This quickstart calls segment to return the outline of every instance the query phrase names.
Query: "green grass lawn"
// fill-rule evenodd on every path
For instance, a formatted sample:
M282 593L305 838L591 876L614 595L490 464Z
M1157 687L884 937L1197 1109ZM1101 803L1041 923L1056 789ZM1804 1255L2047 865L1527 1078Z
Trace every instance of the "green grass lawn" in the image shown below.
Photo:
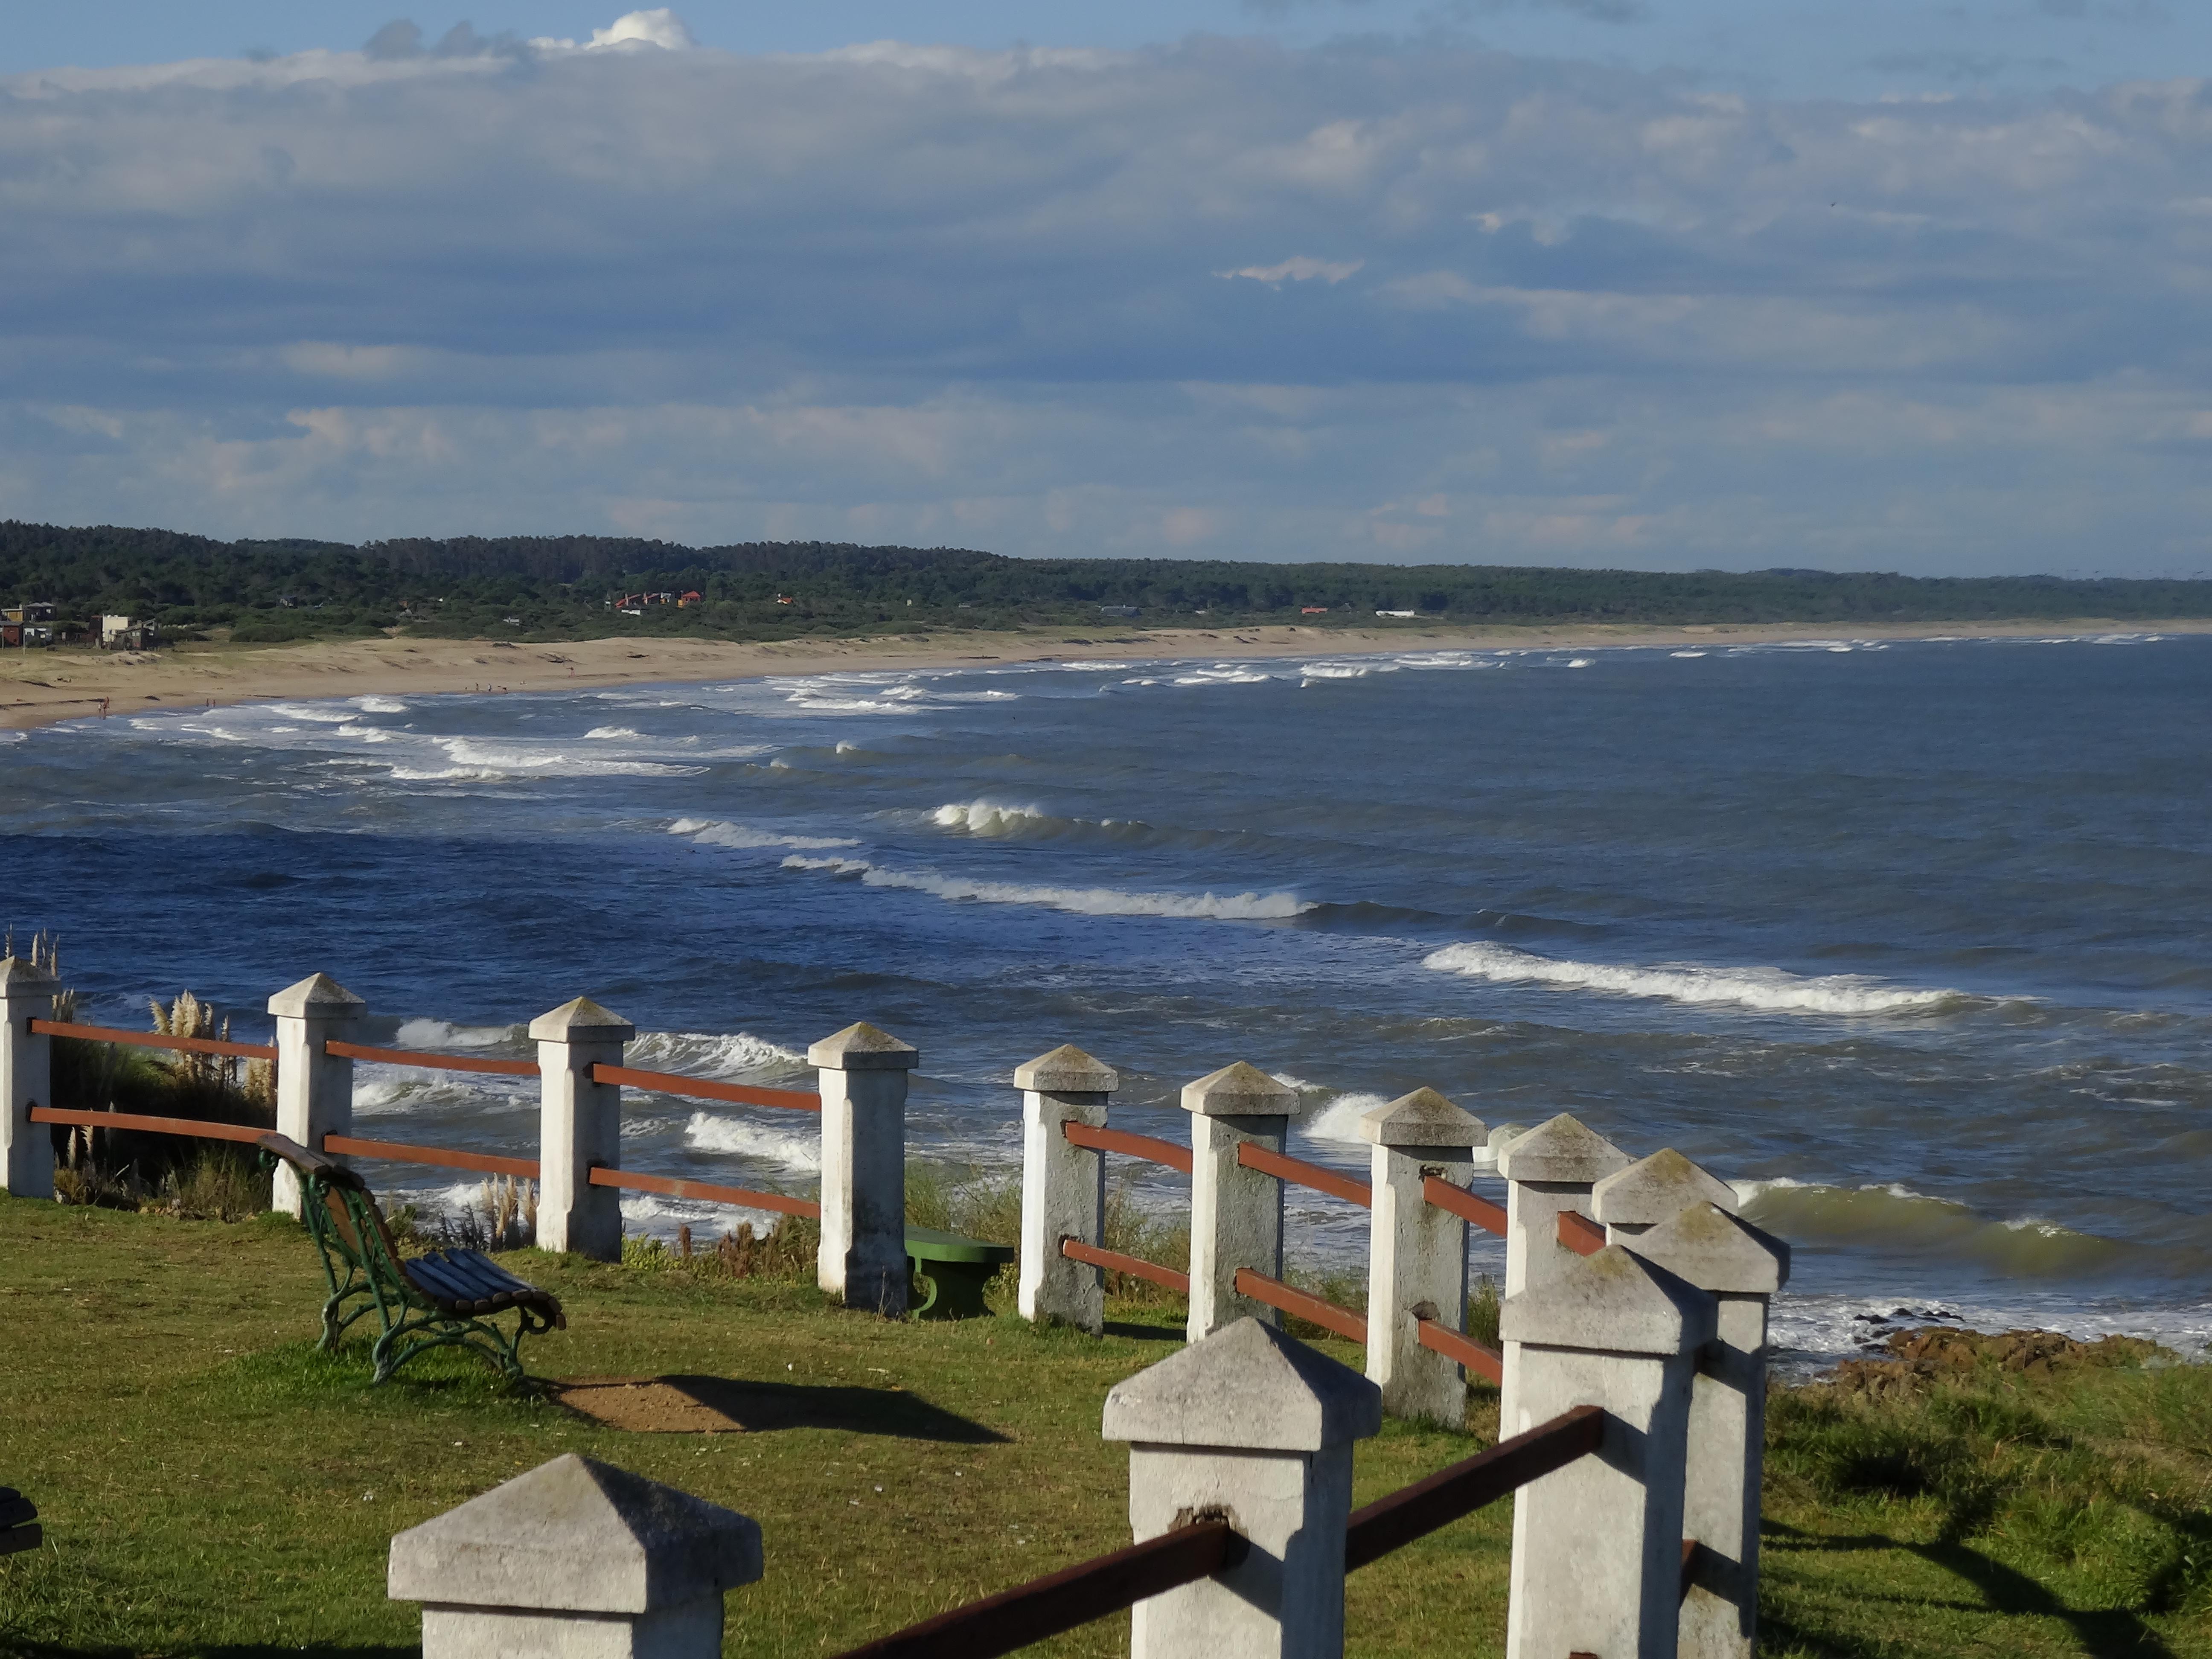
M975 1596L1126 1543L1127 1450L1097 1434L1106 1390L1180 1340L1180 1309L1116 1305L1103 1340L998 1318L954 1324L894 1324L831 1309L811 1286L773 1279L714 1279L522 1254L511 1265L565 1298L571 1326L524 1349L533 1372L553 1377L703 1375L793 1389L810 1425L713 1436L623 1433L499 1387L469 1358L436 1355L381 1389L368 1388L364 1346L327 1358L310 1345L323 1291L313 1246L287 1221L221 1224L0 1199L0 1478L39 1504L46 1547L0 1563L0 1649L40 1654L412 1650L416 1611L383 1596L389 1537L562 1451L586 1452L750 1515L764 1530L767 1577L728 1600L731 1654L831 1653ZM2073 1373L2047 1383L1982 1377L1966 1392L1875 1408L1812 1394L1778 1396L1768 1503L1771 1654L2212 1654L2211 1376L2191 1368ZM1501 1651L1510 1514L1500 1504L1358 1573L1347 1583L1349 1650L1361 1655ZM1495 1401L1483 1392L1463 1436L1392 1425L1358 1450L1356 1501L1375 1498L1486 1444ZM1121 1652L1127 1625L1117 1619L1051 1644L1058 1653Z

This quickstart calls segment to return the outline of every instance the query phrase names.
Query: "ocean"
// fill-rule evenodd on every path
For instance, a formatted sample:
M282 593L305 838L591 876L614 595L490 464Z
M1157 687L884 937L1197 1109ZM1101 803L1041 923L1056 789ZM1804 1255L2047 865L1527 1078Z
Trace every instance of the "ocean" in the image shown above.
M372 1042L522 1055L528 1018L581 993L636 1023L631 1063L725 1079L800 1083L807 1042L866 1018L917 1045L910 1154L960 1177L1007 1174L1020 1157L1014 1066L1068 1041L1121 1068L1117 1125L1182 1139L1181 1084L1244 1058L1297 1088L1294 1152L1360 1169L1359 1112L1425 1083L1495 1126L1571 1111L1637 1156L1674 1146L1737 1187L1747 1216L1796 1247L1777 1340L1797 1364L1837 1357L1892 1324L1936 1320L2150 1334L2196 1355L2212 1332L2212 639L2127 636L1395 653L1324 659L998 665L532 695L360 696L89 720L0 738L0 921L57 931L88 1019L143 1024L146 998L189 988L258 1033L271 991L320 969L368 1000ZM803 1193L817 1168L806 1119L631 1092L623 1152L629 1167ZM534 1145L535 1095L522 1081L360 1066L359 1133L522 1153ZM1364 1216L1320 1194L1292 1194L1290 1256L1314 1268L1358 1262ZM729 1212L632 1194L633 1230L724 1225ZM435 1203L466 1196L437 1171L372 1166L379 1188ZM1137 1200L1170 1210L1179 1178L1134 1167Z

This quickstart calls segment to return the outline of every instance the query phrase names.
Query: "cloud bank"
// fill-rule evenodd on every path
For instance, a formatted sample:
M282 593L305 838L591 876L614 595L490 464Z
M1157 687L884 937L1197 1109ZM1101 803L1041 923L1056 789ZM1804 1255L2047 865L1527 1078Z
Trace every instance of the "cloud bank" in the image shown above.
M1787 102L1699 94L1666 76L1437 46L1312 50L1207 37L1151 51L975 51L879 43L809 56L747 57L699 48L665 10L635 13L580 46L385 29L363 50L0 79L0 515L331 537L598 528L704 541L773 535L966 543L1016 553L1151 553L1596 563L2153 572L2204 568L2212 423L2207 361L2212 93L2195 81L1979 99Z

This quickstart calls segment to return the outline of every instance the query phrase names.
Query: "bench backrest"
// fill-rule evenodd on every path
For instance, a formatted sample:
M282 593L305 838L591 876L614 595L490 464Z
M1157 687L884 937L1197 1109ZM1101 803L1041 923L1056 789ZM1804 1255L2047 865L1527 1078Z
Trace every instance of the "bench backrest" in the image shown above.
M260 1137L258 1144L265 1154L291 1164L299 1174L304 1194L302 1216L325 1254L356 1269L368 1280L404 1300L414 1294L399 1266L400 1254L387 1224L365 1181L356 1172L325 1155L309 1151L287 1137L273 1133Z

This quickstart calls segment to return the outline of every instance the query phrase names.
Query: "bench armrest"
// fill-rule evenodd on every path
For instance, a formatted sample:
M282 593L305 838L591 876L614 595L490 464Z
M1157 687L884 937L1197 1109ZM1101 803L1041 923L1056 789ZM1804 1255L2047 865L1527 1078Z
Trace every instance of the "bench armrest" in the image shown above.
M289 1163L304 1172L318 1176L333 1185L366 1190L366 1182L356 1171L326 1155L309 1149L286 1136L272 1131L258 1136L256 1144L263 1152Z

